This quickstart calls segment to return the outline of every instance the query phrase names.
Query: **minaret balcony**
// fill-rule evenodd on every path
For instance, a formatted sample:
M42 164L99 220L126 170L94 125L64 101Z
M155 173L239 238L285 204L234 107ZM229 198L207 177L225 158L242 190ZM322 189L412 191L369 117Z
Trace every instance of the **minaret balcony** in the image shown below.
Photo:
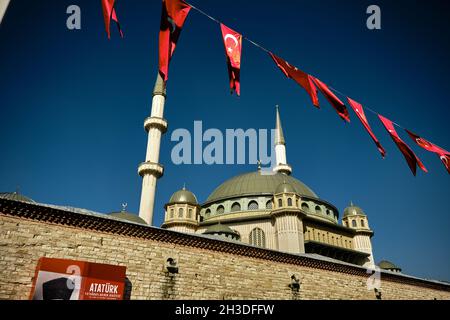
M164 134L167 130L168 124L166 120L162 118L156 117L149 117L145 119L144 123L144 127L147 133L149 132L150 128L156 128L160 129Z
M273 170L273 171L283 173L289 175L292 173L292 169L290 165L286 164L278 164Z
M162 165L157 163L149 162L144 162L139 165L138 170L138 174L142 177L145 175L153 175L159 178L163 175L164 169Z

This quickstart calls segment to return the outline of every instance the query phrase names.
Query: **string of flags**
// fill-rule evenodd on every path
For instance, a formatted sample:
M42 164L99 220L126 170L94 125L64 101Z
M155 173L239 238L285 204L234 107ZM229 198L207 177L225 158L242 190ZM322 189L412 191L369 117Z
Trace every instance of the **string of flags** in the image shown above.
M253 45L268 53L271 58L281 72L288 78L293 80L307 92L314 107L320 108L318 92L322 94L343 121L350 123L350 115L346 105L337 95L344 97L374 142L383 159L386 157L386 151L373 132L366 116L363 105L326 84L316 77L301 70L257 43L245 37L240 33L230 28L215 18L190 4L182 0L162 0L162 10L159 37L159 72L166 83L168 79L169 66L186 19L191 9L193 9L219 24L224 47L229 79L230 92L240 96L240 71L242 51L242 39L246 40ZM423 172L428 172L423 163L406 143L401 139L394 126L402 128L415 143L422 148L437 155L442 162L448 173L450 174L450 153L444 149L434 144L383 116L366 106L366 109L377 116L405 159L411 171L415 177L418 166ZM115 0L101 0L106 31L109 40L111 20L116 22L121 38L123 34L115 11Z

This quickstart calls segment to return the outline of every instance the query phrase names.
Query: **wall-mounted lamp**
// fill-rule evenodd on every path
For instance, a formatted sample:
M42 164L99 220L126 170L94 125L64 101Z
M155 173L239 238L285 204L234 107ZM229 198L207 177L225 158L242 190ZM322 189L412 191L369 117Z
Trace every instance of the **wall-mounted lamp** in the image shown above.
M382 294L381 290L379 290L376 288L374 288L375 295L377 299L377 300L381 300L382 298Z
M290 282L289 286L293 292L299 292L300 290L300 279L298 279L294 273L291 277L291 284Z
M168 258L166 262L166 268L168 272L173 274L178 273L178 265L175 259L171 258Z

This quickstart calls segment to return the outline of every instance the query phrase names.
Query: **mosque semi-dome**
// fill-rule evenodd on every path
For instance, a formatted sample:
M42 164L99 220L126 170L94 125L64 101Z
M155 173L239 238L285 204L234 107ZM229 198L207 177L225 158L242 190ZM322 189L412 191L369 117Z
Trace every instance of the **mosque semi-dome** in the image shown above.
M366 215L362 209L360 207L353 205L353 203L351 203L351 205L344 210L343 218L344 217L355 215Z
M378 265L381 269L386 270L397 272L401 272L402 269L391 262L386 260L383 260L379 262Z
M30 198L23 195L17 192L2 192L4 193L0 193L0 199L4 199L9 200L26 202L33 203L35 203L35 201Z
M288 183L284 182L283 183L279 185L276 189L275 194L284 193L296 193L296 191L292 185Z
M176 191L171 197L169 201L169 204L176 203L185 203L193 205L198 205L198 202L196 196L190 191L183 187L183 189Z
M109 214L111 216L123 220L136 223L145 224L147 223L141 218L137 215L126 211L121 211L119 212L113 212Z
M289 184L297 194L313 198L318 198L318 195L302 182L290 176L280 173L268 173L258 170L260 171L242 174L234 177L226 181L216 188L209 196L205 202L208 203L236 197L262 195L272 195L276 192L278 187L283 184Z

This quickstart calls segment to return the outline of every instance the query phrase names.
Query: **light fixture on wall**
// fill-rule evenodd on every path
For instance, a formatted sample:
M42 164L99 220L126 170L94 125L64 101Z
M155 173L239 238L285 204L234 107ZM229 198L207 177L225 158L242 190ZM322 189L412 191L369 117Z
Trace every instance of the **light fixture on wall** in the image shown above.
M380 290L376 288L374 288L375 295L377 299L377 300L381 300L382 298L382 294L381 290Z
M300 279L295 276L297 275L293 274L291 277L291 283L289 285L292 291L298 293L300 290Z
M168 258L166 262L166 268L168 272L173 274L178 273L178 265L176 260L172 258Z

